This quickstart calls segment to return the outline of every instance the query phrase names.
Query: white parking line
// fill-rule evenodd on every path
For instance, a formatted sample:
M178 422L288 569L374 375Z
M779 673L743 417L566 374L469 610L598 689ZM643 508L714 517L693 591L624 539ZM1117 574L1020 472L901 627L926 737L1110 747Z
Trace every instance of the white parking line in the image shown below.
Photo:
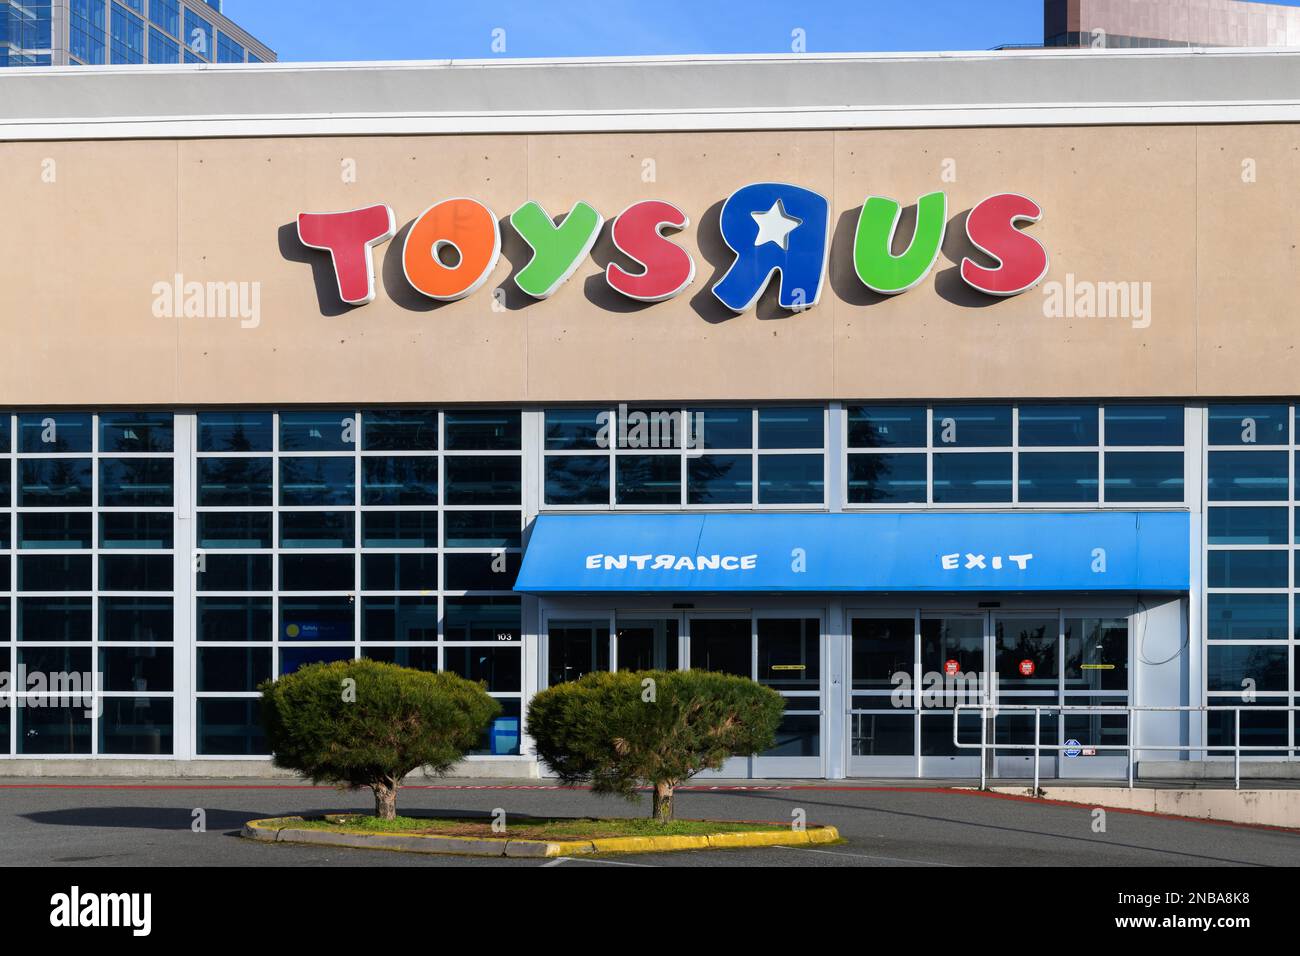
M795 850L800 850L806 852L883 861L925 866L950 867L956 867L956 865L939 862L925 861L864 854L850 853L813 848L802 846L789 846L779 845L772 848Z
M577 858L563 857L557 857L541 865L544 867L550 867L557 866L566 862L583 862L595 864L635 867L651 867L651 864L644 864L598 859Z

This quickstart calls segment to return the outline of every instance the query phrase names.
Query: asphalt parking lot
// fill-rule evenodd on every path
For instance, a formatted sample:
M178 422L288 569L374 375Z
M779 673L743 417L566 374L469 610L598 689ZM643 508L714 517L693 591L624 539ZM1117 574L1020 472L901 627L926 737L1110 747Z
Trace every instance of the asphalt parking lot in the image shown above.
M976 866L1098 866L1135 867L1293 866L1300 857L1300 833L1106 811L1104 832L1096 832L1092 809L932 788L875 787L850 781L838 786L801 786L768 781L763 787L690 789L679 793L676 812L681 817L788 822L801 809L809 822L839 827L843 842L830 846L701 851L552 860L488 859L256 843L237 836L246 820L273 816L373 809L370 795L268 781L100 781L0 779L0 862L8 866L689 866L882 866L949 867ZM498 807L513 815L632 816L648 813L648 806L546 786L473 782L434 785L415 783L402 789L398 811L411 815L435 814L488 815Z

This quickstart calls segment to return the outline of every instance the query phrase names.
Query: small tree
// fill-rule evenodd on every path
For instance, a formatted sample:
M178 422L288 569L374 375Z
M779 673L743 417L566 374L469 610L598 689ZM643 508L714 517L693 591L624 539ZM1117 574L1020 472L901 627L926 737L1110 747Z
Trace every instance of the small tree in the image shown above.
M479 741L482 730L501 708L480 685L450 673L430 673L366 659L308 665L287 676L261 684L261 715L276 766L296 771L316 783L327 782L352 788L369 787L374 793L377 818L394 819L397 791L404 777L423 766L434 774L444 774Z
M785 707L780 694L749 679L705 671L645 671L589 674L576 681L557 685L537 694L530 703L526 731L534 739L539 756L566 786L589 782L593 791L638 799L640 786L653 787L652 818L662 823L672 819L674 788L702 769L719 769L728 757L753 754L771 747Z

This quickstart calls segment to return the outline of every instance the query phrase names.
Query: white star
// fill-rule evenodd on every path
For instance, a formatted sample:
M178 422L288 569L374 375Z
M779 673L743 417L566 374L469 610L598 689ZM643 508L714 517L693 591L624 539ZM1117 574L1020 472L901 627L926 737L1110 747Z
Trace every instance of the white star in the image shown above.
M787 215L779 198L768 211L763 213L750 213L759 227L755 240L755 247L770 242L776 242L783 250L787 248L788 234L801 224L802 220Z

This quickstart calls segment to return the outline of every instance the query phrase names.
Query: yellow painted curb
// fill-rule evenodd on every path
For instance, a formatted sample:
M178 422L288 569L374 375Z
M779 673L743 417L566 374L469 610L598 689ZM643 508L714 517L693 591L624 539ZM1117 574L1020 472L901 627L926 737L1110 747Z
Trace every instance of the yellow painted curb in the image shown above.
M547 841L419 834L385 833L345 829L333 830L300 829L293 826L293 818L269 818L245 823L242 835L247 838L273 842L303 843L414 852L466 855L552 858L600 853L634 853L774 846L791 846L831 843L839 839L838 830L832 826L821 826L799 831L748 831L689 836L677 835L600 838L586 841Z

